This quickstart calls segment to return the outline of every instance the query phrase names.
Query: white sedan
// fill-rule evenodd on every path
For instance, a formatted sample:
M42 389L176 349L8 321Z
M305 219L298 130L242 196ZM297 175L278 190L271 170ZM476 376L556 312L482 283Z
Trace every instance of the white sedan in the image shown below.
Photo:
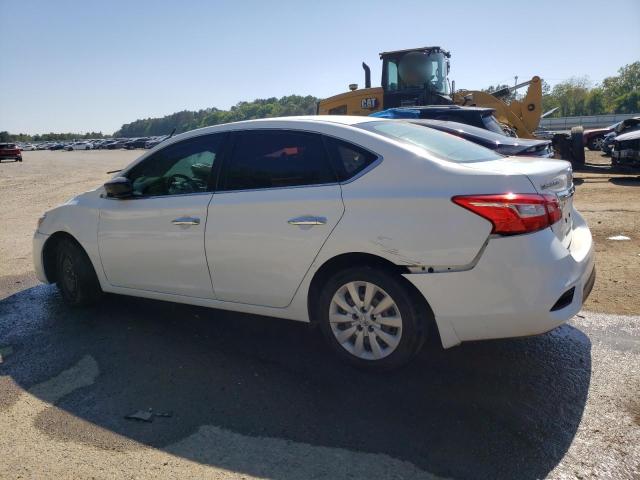
M34 236L34 266L41 281L57 283L64 300L74 307L89 304L108 292L318 323L335 352L359 366L386 368L398 367L415 355L428 335L437 335L445 348L467 341L539 334L555 328L578 313L594 282L594 249L589 228L571 203L574 190L570 164L559 160L507 157L448 134L404 122L364 117L317 116L248 121L199 129L167 139L103 185L45 213Z
M87 142L75 142L66 146L65 149L66 150L70 151L75 150L89 150L93 148L91 143Z

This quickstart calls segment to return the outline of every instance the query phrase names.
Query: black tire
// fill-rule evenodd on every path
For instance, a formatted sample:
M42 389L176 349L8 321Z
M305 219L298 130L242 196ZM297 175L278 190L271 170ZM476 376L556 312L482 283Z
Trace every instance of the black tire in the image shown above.
M318 323L327 342L340 358L357 367L372 370L390 370L406 364L420 349L424 343L430 322L428 317L430 313L404 283L404 279L397 274L380 269L366 266L348 268L331 276L322 289L313 316ZM330 311L333 297L341 288L351 282L366 282L374 284L390 296L398 307L402 323L400 340L394 350L386 356L378 359L369 359L361 358L348 351L337 339L332 329L330 321ZM371 346L368 342L365 346L372 353ZM367 335L361 327L357 327Z
M579 126L571 128L571 140L572 162L575 165L581 166L585 164L584 137L584 131L583 127Z
M603 135L598 135L589 139L588 143L587 144L587 148L591 151L600 151L603 143L604 137Z
M88 256L81 246L71 240L65 239L58 244L56 254L56 279L57 286L65 302L69 305L75 307L81 307L90 305L96 302L102 294L98 279L92 264Z

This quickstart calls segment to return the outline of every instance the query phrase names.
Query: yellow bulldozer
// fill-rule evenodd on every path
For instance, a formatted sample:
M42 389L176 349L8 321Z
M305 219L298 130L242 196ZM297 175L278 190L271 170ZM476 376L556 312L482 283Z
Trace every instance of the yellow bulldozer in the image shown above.
M362 65L365 72L365 88L359 89L357 84L349 84L350 91L321 100L318 105L318 114L351 115L366 115L389 108L434 105L451 105L487 107L495 110L495 116L511 133L523 138L535 138L533 134L538 127L542 114L542 83L540 78L536 76L526 82L491 93L469 90L455 90L455 82L449 82L450 61L451 53L437 46L379 53L382 64L382 76L381 87L371 87L370 69L364 62ZM508 99L514 91L528 86L525 96L520 99Z

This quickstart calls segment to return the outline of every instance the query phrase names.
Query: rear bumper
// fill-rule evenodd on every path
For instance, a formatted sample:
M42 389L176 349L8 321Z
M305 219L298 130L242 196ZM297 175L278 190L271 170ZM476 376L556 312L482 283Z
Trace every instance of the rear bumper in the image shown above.
M574 223L571 247L565 248L550 229L527 235L491 239L477 264L471 270L458 272L425 274L421 273L403 275L422 292L432 308L444 348L467 341L525 336L544 333L560 325L578 313L595 280L594 265L595 256L591 234L582 216L574 210L573 215ZM557 302L572 289L573 293L569 301Z

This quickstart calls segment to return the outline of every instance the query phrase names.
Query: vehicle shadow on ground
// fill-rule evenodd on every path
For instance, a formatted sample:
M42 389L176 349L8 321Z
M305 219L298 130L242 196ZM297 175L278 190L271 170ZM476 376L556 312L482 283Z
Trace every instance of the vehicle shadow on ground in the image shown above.
M640 186L640 176L630 176L628 177L614 177L609 179L609 183L610 182L616 185L625 186Z
M405 369L377 375L348 368L332 356L316 332L299 323L120 296L107 296L98 308L71 311L62 302L54 287L37 285L0 301L0 345L12 345L14 352L0 368L0 375L8 375L25 390L60 373L88 355L95 359L100 372L94 384L72 392L39 416L35 425L54 437L113 449L118 435L200 462L231 470L271 478L286 478L271 464L253 464L240 460L243 455L217 456L203 447L177 450L170 446L196 432L202 425L211 425L250 437L270 437L313 445L386 455L411 463L430 473L453 478L541 478L554 468L568 450L583 414L591 375L591 341L580 331L568 325L540 337L473 343L445 351L433 344ZM173 411L172 418L158 418L152 423L141 423L123 419L126 414L151 407L156 411ZM74 420L55 420L58 408L102 428L97 431L69 426ZM17 399L5 397L3 409Z
M631 176L619 177L621 176L611 177L608 178L603 176L575 178L573 179L574 185L579 186L585 183L586 180L589 183L605 183L607 182L622 186L640 186L640 176L635 176L629 175Z

